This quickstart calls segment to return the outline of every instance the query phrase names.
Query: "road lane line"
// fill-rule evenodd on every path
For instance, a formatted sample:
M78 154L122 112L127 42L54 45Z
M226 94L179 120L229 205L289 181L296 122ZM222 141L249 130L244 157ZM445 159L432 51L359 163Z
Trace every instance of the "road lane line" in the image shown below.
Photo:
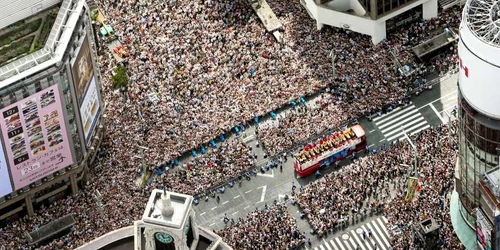
M217 206L212 208L210 209L213 210L217 208Z
M240 195L238 195L233 198L234 199L236 199L240 197Z
M205 212L204 212L199 215L201 216L205 214L207 213Z
M434 112L444 125L445 123L446 125L446 121L444 119L433 104L429 104L429 105Z
M226 201L221 204L223 205L229 202L230 201Z
M246 194L252 192L252 190L249 190L245 192Z

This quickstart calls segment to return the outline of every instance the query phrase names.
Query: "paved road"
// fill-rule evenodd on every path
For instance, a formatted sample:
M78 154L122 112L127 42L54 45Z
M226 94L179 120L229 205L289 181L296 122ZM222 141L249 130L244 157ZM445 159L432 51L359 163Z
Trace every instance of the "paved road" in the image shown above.
M298 179L294 173L290 158L283 166L283 171L276 169L269 171L262 175L252 177L250 181L243 181L240 185L236 184L233 188L226 188L225 193L221 195L220 203L211 198L207 201L201 201L195 208L198 224L210 229L222 229L225 225L222 219L225 213L231 218L243 217L256 208L261 209L266 203L270 204L275 200L280 200L280 196L291 193L292 182L301 185L305 185L312 181L316 181L314 177ZM368 145L378 148L389 141L401 138L401 131L397 129L402 125L407 128L409 132L416 132L428 126L434 127L447 122L449 114L456 104L457 76L453 75L452 77L442 81L431 89L411 99L412 105L404 109L391 112L380 117L372 122L363 119L359 121L367 133ZM259 155L258 164L265 164L266 160L262 158L262 149L256 147L255 128L250 126L240 137ZM299 218L296 206L288 205L289 211L296 216L300 230L307 232L312 241L312 249L324 243L323 239L318 239L309 235L310 228L306 221ZM330 235L324 240L328 241L343 234L339 232ZM345 159L340 166L349 164L351 160ZM332 167L324 171L331 172L336 170ZM418 121L409 124L414 119ZM416 123L420 126L415 127ZM409 116L413 118L408 120Z
M358 247L362 250L370 250L375 249L384 250L390 248L388 232L386 226L388 220L384 217L377 217L377 218L358 224L354 227L343 231L341 235L328 240L322 239L323 243L318 246L313 248L315 250L354 250Z

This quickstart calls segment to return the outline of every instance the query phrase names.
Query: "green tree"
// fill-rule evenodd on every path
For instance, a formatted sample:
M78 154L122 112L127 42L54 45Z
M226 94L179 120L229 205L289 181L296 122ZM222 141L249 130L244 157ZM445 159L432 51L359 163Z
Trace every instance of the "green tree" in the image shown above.
M98 8L93 8L95 9L91 10L91 12L90 16L92 21L96 21L99 14L99 12Z
M123 87L127 86L129 81L126 68L124 66L120 65L114 69L114 72L111 78L112 84L113 84L113 88L117 89Z

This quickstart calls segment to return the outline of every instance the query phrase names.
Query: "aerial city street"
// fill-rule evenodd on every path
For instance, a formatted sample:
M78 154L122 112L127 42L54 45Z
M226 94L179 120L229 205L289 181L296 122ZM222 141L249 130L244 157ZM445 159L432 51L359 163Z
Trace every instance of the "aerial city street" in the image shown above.
M15 0L0 2L0 113L3 117L0 127L0 250L21 249L131 249L340 250L500 249L500 101L497 84L500 65L500 4L490 0L377 0L373 1L325 0L126 0Z

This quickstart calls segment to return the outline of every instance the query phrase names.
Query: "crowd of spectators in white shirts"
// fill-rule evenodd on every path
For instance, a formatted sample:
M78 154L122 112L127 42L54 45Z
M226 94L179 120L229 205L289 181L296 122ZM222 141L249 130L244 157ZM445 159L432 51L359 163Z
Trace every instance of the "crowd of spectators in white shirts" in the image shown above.
M453 230L451 223L449 203L453 186L453 176L456 159L457 140L446 125L425 130L411 138L417 148L418 156L418 187L414 199L405 200L408 184L409 167L413 165L414 158L413 151L407 140L399 142L377 153L357 160L338 171L327 175L322 179L300 189L297 194L297 204L317 235L325 235L329 229L336 229L343 224L365 214L369 211L386 215L388 219L387 228L397 228L397 231L390 231L392 249L420 249L411 242L411 225L417 226L423 220L431 218L435 220L441 225L439 231L441 249L464 249ZM394 232L402 232L404 235L395 235Z
M296 218L289 213L286 206L278 203L268 206L261 210L256 209L243 218L238 218L236 222L232 219L227 222L231 225L216 233L223 238L225 242L237 249L245 250L249 249L284 250L292 249L303 244L306 240L306 236L298 230L296 223Z
M108 232L129 225L140 217L149 196L149 190L138 188L135 182L140 163L138 146L148 146L144 161L155 166L166 165L186 151L206 143L224 132L257 116L261 116L294 100L329 87L330 91L324 94L325 109L315 112L304 111L291 121L283 121L287 128L261 128L258 134L269 152L278 152L292 145L287 141L282 145L275 141L294 128L294 140L305 139L316 131L335 126L343 120L357 114L364 114L371 107L380 107L401 97L410 84L393 72L387 46L397 46L402 59L411 57L408 48L431 30L446 27L456 28L459 21L459 9L452 9L431 21L420 22L377 46L371 46L369 37L328 27L316 32L316 26L298 1L268 0L284 27L283 44L278 43L265 30L246 0L166 1L137 0L121 1L102 0L98 3L130 55L126 62L131 84L123 91L115 91L109 80L110 72L117 64L103 42L100 47L98 61L103 79L101 92L106 105L104 124L107 129L98 158L90 169L90 181L80 193L37 210L35 216L23 218L0 230L0 245L10 249L29 249L23 234L72 212L77 222L71 233L46 245L40 249L72 249ZM227 142L205 155L200 154L183 167L188 171L166 171L157 182L166 183L169 190L193 194L228 178L253 163L252 153L241 142ZM328 54L332 48L340 55L336 67L343 84L332 82L330 58ZM102 194L103 208L97 207L94 197L95 189ZM412 61L408 64L422 73L427 70ZM151 94L158 96L159 102L155 104L147 97ZM443 63L455 60L456 50ZM414 32L409 44L404 33ZM429 70L444 70L433 64ZM339 84L345 89L336 94ZM331 123L322 122L327 115Z

